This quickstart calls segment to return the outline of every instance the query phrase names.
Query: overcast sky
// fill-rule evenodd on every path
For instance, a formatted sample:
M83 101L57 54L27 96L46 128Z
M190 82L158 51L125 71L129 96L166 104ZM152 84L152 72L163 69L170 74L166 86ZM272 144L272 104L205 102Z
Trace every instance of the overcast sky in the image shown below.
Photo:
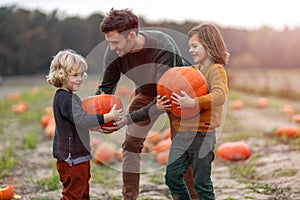
M167 20L181 22L188 20L211 22L216 23L221 26L230 26L244 28L258 28L265 25L278 29L300 27L300 18L299 14L300 8L300 1L296 0L253 0L249 1L239 0L206 0L204 1L198 0L116 0L0 0L0 6L16 4L29 9L40 9L45 12L50 12L56 9L68 15L78 15L84 17L96 12L97 13L106 14L112 7L117 8L131 8L138 16L142 16L146 20Z

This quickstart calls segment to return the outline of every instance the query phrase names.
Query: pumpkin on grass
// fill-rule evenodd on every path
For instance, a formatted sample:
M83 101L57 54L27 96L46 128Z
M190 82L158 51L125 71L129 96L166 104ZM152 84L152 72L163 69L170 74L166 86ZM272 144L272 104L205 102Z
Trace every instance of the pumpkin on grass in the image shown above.
M157 93L161 96L166 96L170 100L173 92L181 96L181 91L185 91L191 98L199 97L204 95L208 93L208 90L205 78L204 77L201 72L196 69L192 67L173 67L164 73L158 82L157 87ZM188 108L180 109L176 107L178 106L172 103L171 111L175 116L183 118L189 118L194 116L199 113L199 109L193 108Z
M245 107L245 105L243 101L241 100L233 100L235 101L231 101L229 104L229 108L235 110L239 110Z
M162 131L162 138L165 139L171 139L171 128L168 128Z
M96 163L101 164L108 164L112 162L116 156L116 149L114 145L110 143L106 142L102 142L95 150L94 155L94 159Z
M123 149L118 149L116 152L117 159L120 161L122 160L123 154Z
M160 141L162 140L162 138L160 132L156 131L150 131L147 136L146 139L147 141L151 143L156 144Z
M52 114L46 114L42 115L42 116L40 120L40 124L44 127L47 127L48 124L53 123L54 123L55 119L54 120L54 115Z
M155 156L157 162L163 165L167 165L168 164L169 150L165 150L165 151L158 152L156 156L156 158Z
M53 116L53 107L51 106L46 106L44 109L44 113L47 114L52 114Z
M165 139L163 140L162 140L152 147L152 152L155 156L156 155L160 152L167 150L169 150L171 146L171 139Z
M54 123L50 123L45 127L44 132L45 136L50 138L54 138L56 125L54 121L52 122Z
M283 104L282 111L282 112L288 116L290 116L290 117L294 115L295 113L295 112L292 106L288 104L284 105Z
M299 137L300 135L300 128L296 127L298 126L288 125L282 125L284 126L279 126L276 131L278 136L282 137L284 136L290 138Z
M28 106L27 102L20 102L18 103L17 103L13 105L12 105L11 109L14 113L18 114L26 112L28 108Z
M261 97L257 99L256 103L256 107L259 108L265 108L269 107L270 103L269 99L265 97Z
M91 147L91 151L93 155L94 154L96 149L102 144L100 143L104 143L103 142L100 138L91 138L90 143Z
M300 114L296 114L292 116L292 121L296 123L300 123Z
M143 147L142 152L145 153L151 152L152 149L154 145L155 145L163 139L160 132L156 131L150 131L147 136L143 144Z
M236 141L238 142L228 142L221 144L218 148L216 152L217 156L225 160L234 161L244 160L248 158L250 156L251 152L249 147L246 143L241 141Z
M2 188L0 188L0 200L9 200L13 198L14 194L14 189L12 185L7 185L6 187Z
M102 95L91 96L84 98L81 105L82 109L88 114L105 114L109 113L115 103L116 105L116 109L120 109L123 107L120 99L118 96L109 94L100 94ZM113 126L113 122L109 122L99 126L101 127L106 126L104 127L109 127ZM96 128L92 128L89 130L94 130L100 128L98 127L94 127Z
M20 100L21 98L21 94L17 92L15 93L11 93L7 95L7 98L12 101Z

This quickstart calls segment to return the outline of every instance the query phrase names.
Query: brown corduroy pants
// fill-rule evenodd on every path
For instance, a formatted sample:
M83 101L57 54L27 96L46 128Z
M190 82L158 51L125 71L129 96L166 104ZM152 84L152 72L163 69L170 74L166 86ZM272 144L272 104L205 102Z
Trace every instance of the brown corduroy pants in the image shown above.
M61 200L88 200L90 199L89 194L89 180L91 176L90 171L90 162L88 161L71 166L69 166L67 162L63 161L60 161L56 163L57 168L60 178L60 180L63 185L62 196Z

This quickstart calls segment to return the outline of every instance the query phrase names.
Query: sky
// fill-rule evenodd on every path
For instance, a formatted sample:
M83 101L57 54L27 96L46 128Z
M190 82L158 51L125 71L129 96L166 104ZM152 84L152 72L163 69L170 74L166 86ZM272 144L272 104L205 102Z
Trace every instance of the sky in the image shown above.
M156 22L162 20L166 20L181 23L187 20L203 22L210 22L215 23L223 27L229 27L253 29L259 28L263 26L269 26L280 31L286 27L291 28L300 27L300 18L298 14L300 9L300 0L253 0L249 1L239 0L208 0L204 1L198 0L115 0L0 0L0 6L14 5L18 5L24 8L31 9L39 9L47 13L56 9L67 16L72 16L76 15L82 17L86 17L93 13L99 13L105 15L113 7L117 9L127 8L132 9L134 13L150 22Z

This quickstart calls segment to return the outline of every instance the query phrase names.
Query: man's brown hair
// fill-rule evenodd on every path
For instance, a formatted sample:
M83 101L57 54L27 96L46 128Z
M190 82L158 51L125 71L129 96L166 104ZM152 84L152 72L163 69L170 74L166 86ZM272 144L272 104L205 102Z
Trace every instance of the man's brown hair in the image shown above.
M119 33L127 35L130 31L135 31L138 35L139 21L138 17L130 10L128 9L115 10L113 7L108 14L102 21L100 25L100 29L103 33L107 33L111 31L116 31Z

